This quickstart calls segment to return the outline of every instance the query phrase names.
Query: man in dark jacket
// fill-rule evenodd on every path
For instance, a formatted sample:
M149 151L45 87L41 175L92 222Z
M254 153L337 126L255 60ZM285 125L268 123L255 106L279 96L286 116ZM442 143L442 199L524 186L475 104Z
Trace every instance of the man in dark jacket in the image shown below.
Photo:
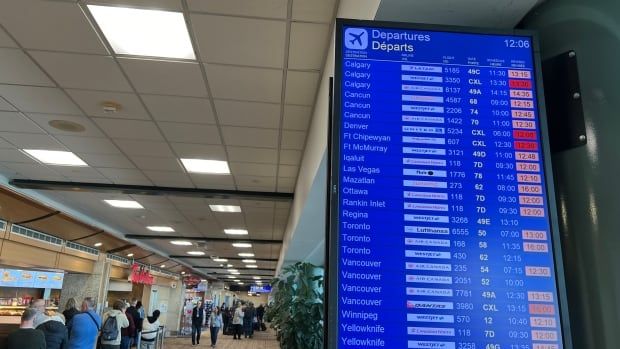
M198 301L197 305L193 308L192 315L192 345L197 345L199 344L202 326L204 322L204 309L202 303L202 301Z
M133 298L130 305L127 309L125 314L129 315L133 318L134 324L133 329L129 334L130 337L133 338L134 343L137 342L137 335L138 329L139 327L135 324L137 324L140 318L140 314L136 306L137 304L137 300Z
M45 337L46 347L48 349L64 349L68 348L68 334L67 329L64 323L64 318L58 316L47 316L44 314L37 314L34 325L36 329L42 331Z
M126 316L129 322L129 326L121 329L121 340L120 349L129 349L135 339L136 329L135 321L133 317L128 308L125 313Z

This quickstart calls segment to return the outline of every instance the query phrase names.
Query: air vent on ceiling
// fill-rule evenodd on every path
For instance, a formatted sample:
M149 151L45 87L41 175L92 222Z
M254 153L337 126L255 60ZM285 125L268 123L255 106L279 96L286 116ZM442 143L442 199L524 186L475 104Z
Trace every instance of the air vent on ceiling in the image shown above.
M107 257L108 260L111 260L119 262L125 264L130 264L130 262L128 258L123 257L111 254L108 254Z
M31 229L24 227L19 225L13 224L11 228L11 233L19 235L28 238L48 243L59 246L62 246L63 240L57 237L50 235Z
M93 255L98 256L100 251L95 248L94 248L76 243L75 242L67 241L66 244L66 248L72 249L75 250Z

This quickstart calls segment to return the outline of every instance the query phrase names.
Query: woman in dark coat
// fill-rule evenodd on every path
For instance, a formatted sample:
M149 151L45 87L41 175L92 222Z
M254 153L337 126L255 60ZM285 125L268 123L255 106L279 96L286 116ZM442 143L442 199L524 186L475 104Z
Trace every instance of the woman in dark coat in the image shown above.
M252 302L250 302L244 313L243 321L244 335L245 338L252 338L253 334L253 319L256 315L256 312Z

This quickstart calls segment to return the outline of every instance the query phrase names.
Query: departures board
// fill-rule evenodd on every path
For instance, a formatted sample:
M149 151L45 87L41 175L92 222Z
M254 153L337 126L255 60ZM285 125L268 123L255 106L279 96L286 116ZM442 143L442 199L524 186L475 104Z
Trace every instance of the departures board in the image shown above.
M533 35L521 32L489 33L461 29L341 20L336 25L336 68L334 81L331 144L330 222L328 262L328 348L545 349L568 349L570 345L561 257L547 145L537 52Z

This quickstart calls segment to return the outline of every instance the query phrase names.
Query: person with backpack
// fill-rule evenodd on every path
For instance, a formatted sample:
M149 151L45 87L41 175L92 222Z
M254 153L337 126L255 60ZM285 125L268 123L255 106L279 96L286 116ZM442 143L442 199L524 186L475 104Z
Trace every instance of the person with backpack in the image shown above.
M69 349L94 349L97 341L99 331L101 327L101 320L94 310L95 308L95 301L90 297L86 297L82 303L81 309L82 313L75 314L70 324L69 339Z
M113 305L113 309L106 313L104 316L103 326L101 328L101 349L120 349L121 340L122 338L120 329L129 327L129 322L125 312L127 306L125 302L118 299Z

